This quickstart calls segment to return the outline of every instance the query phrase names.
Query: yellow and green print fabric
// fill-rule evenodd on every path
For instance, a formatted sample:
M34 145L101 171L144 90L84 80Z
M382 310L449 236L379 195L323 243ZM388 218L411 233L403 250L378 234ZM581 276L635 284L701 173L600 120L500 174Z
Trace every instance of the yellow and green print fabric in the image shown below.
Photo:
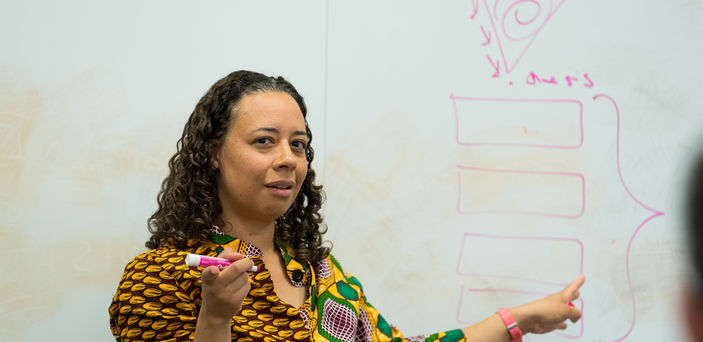
M467 341L460 329L428 335L405 338L396 327L388 323L380 313L366 300L361 283L354 277L344 272L338 262L330 256L314 264L300 264L284 246L281 250L291 284L295 286L305 286L309 295L301 307L296 308L280 300L275 292L270 273L261 259L263 254L255 246L227 235L215 229L210 242L203 244L191 239L186 250L178 250L170 246L154 249L137 256L127 264L109 310L111 330L117 341L192 341L201 302L200 268L192 268L184 265L187 252L215 256L225 248L231 248L252 260L258 268L258 272L250 274L251 289L244 301L240 312L232 318L232 341L402 341Z

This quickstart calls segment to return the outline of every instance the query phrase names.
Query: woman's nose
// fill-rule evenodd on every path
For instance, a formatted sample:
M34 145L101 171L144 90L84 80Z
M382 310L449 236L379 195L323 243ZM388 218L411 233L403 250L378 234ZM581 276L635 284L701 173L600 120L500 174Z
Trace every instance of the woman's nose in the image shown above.
M278 149L277 158L275 161L275 168L288 168L295 169L296 165L296 158L294 152L291 147L287 144L281 144Z

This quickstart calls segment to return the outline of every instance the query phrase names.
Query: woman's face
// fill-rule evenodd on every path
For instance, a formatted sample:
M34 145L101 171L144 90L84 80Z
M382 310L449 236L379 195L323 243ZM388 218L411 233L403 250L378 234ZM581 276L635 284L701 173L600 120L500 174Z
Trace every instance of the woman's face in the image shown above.
M306 176L307 171L306 148L308 143L303 115L296 101L285 92L264 92L243 96L240 100L223 145L216 156L214 164L220 171L218 181L218 195L223 207L223 218L233 224L250 221L272 221L284 214L294 201Z

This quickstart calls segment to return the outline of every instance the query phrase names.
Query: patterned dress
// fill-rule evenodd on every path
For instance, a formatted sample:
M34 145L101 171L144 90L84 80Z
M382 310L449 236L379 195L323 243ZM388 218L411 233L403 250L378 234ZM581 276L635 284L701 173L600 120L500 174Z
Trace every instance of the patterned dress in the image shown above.
M355 277L345 273L335 259L330 256L313 265L298 263L285 248L281 248L289 279L294 286L306 286L308 295L302 307L296 308L280 300L275 293L273 281L261 258L262 252L252 245L214 230L210 243L201 244L195 240L189 241L187 250L180 250L167 246L148 251L134 258L126 267L109 310L111 330L117 341L192 341L201 302L201 268L189 267L184 263L187 252L215 256L228 247L251 259L258 268L258 272L249 274L251 290L243 302L241 311L232 318L232 341L466 341L461 330L455 330L411 338L404 338L400 331L388 323L372 305L366 301L361 284Z

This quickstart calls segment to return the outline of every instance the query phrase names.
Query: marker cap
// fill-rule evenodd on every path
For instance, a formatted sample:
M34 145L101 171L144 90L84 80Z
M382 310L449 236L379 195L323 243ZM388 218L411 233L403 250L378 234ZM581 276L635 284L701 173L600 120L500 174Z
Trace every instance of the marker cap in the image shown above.
M193 267L196 267L200 265L200 255L194 254L188 253L185 260L186 265Z

